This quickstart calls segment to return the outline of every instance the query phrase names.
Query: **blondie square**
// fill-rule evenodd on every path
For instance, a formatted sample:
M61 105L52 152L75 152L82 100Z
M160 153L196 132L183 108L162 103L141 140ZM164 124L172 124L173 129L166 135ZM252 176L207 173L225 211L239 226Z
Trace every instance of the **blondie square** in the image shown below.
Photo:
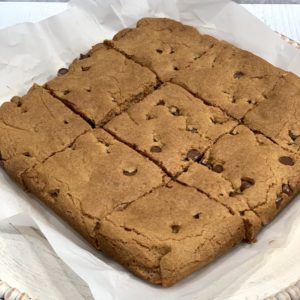
M170 182L165 186L161 187L133 202L123 210L116 211L100 222L97 233L100 247L106 252L110 253L114 258L135 273L153 283L168 286L173 284L232 248L244 238L244 229L241 217L231 214L229 210L215 201L210 199L205 195L190 187L186 187L174 182Z
M207 51L217 43L216 39L210 36L201 34L194 28L169 19L157 18L145 18L137 22L136 28L128 28L121 31L114 37L112 41L106 41L106 43L130 57L142 65L146 66L155 72L162 81L168 81L176 75L178 71L189 67L189 65L196 61Z
M9 102L5 102L0 108L0 156L2 164L8 173L16 180L20 183L20 175L27 169L31 167L37 162L41 162L50 156L60 151L73 142L75 138L89 130L90 126L78 116L74 114L63 104L52 97L48 91L35 84L24 97L15 97Z
M46 84L46 88L50 90L53 94L60 99L73 110L94 125L99 126L105 123L114 115L119 113L131 103L139 100L146 94L153 90L157 83L156 76L150 70L135 63L113 49L108 49L104 44L98 44L86 55L82 55L81 58L77 59L66 69L59 70L61 74Z
M171 175L175 176L184 170L193 161L198 161L209 146L219 137L232 129L238 123L217 108L205 105L202 101L194 97L188 92L179 86L172 84L166 84L148 96L140 102L131 107L125 112L111 120L105 127L108 130L119 138L137 149L156 162Z
M225 42L220 41L187 69L178 70L177 75L172 81L184 87L211 105L219 107L233 117L239 120L243 118L246 113L254 107L257 103L264 102L267 93L272 90L281 77L285 72L277 68L255 55L251 53L235 47Z

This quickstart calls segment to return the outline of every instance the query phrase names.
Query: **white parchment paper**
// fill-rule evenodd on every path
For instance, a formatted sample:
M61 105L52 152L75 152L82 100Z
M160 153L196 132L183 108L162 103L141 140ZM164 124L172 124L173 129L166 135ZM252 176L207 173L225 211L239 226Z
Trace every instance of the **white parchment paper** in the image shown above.
M97 0L72 0L65 12L36 24L23 24L0 30L0 103L9 100L11 96L24 94L33 82L42 83L55 75L57 70L71 62L79 53L87 51L92 45L112 36L123 27L132 26L139 18L147 16L166 16L194 26L201 31L226 40L240 47L251 51L280 67L294 72L300 75L300 51L281 40L279 36L237 4L226 0ZM300 257L298 253L300 246L300 204L299 197L270 225L259 236L259 241L253 245L243 244L207 267L173 287L166 289L150 285L137 278L109 259L96 252L71 229L42 204L32 197L27 195L8 178L1 169L0 174L0 195L1 199L0 220L22 213L30 217L33 225L41 230L57 253L89 286L95 298L103 300L162 299L199 299L203 300L216 299L261 299L280 290L300 278ZM28 226L28 218L19 218L15 216L14 221Z

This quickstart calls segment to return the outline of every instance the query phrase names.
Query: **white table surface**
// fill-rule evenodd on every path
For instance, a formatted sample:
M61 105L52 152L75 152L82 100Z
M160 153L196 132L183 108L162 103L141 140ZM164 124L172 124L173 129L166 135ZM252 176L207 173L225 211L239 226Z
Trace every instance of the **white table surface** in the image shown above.
M74 299L92 299L87 286L57 257L45 239L41 236L36 234L31 230L17 230L16 232L11 228L0 226L0 244L3 250L0 255L6 259L0 260L0 276L11 284L27 292L33 296L43 300L51 299L55 300ZM243 6L274 30L285 35L294 40L300 42L300 5L261 5L248 4ZM67 8L67 3L6 2L0 2L0 29L16 24L26 22L36 22L61 12ZM22 261L26 260L30 262L33 270L26 270L32 274L22 279L20 272L21 262L16 255L20 246L23 250L19 256ZM54 284L55 281L49 272L53 274L60 279L61 285L56 285L56 289L49 288L49 282ZM36 251L36 247L43 249L42 254ZM51 263L51 267L49 271L49 262Z

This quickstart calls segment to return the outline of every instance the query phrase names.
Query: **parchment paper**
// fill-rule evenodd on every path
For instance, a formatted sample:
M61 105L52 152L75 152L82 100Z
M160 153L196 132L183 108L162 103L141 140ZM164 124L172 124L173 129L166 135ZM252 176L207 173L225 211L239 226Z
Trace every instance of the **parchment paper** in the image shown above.
M300 52L281 40L278 36L240 6L227 0L113 0L72 0L66 12L36 24L23 24L0 30L0 102L8 101L13 95L23 95L33 82L43 83L56 74L57 69L65 66L81 53L86 51L94 44L106 38L111 38L115 32L124 27L131 26L141 17L150 16L166 16L197 27L201 31L226 40L240 47L251 51L280 67L300 74ZM300 249L300 206L299 197L269 226L259 236L259 241L253 245L243 244L207 267L173 287L166 289L150 285L140 280L109 259L96 252L71 229L42 204L32 197L25 194L0 170L0 193L1 201L0 220L16 215L13 220L20 225L28 225L28 218L18 217L19 212L32 218L31 225L38 227L43 232L56 252L81 278L87 282L95 298L103 300L120 299L124 300L141 299L147 300L158 299L199 299L203 300L216 299L261 299L285 287L300 278L300 258L297 249Z

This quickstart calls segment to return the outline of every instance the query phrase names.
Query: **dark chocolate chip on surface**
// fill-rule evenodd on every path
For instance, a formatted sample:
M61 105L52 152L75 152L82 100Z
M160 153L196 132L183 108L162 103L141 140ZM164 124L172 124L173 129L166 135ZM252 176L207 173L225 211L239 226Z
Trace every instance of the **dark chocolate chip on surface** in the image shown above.
M233 191L229 193L230 198L231 197L233 197L240 194L236 191Z
M245 75L243 72L239 71L237 71L236 73L235 71L234 78L239 79Z
M247 177L243 177L241 180L241 184L240 188L241 192L242 192L247 189L251 187L251 186L255 184L255 181L251 178Z
M180 230L180 226L175 224L171 225L172 234L173 233L178 233Z
M293 191L289 184L282 184L282 192L288 195L290 195L294 192Z
M137 168L135 167L128 167L124 169L123 170L123 174L126 176L134 176L137 172Z
M179 116L180 115L180 111L177 107L173 106L172 105L169 109L172 115L177 116Z
M87 71L91 68L88 66L83 66L81 67L82 71Z
M216 164L218 165L214 165L212 168L213 171L217 173L219 173L223 172L224 169L222 165Z
M197 213L193 215L193 218L196 219L200 219L201 215L201 213Z
M163 105L161 106L165 105L165 101L162 99L160 99L157 103L156 105L158 106Z
M290 138L294 141L299 137L300 137L300 135L296 135L292 130L289 130L289 134Z
M292 166L294 165L294 161L291 157L287 156L282 156L279 158L279 162L285 165Z
M54 189L50 191L49 190L49 195L54 198L57 198L60 192L60 190L58 189Z
M187 154L187 158L188 160L192 160L196 162L197 162L201 159L202 155L199 151L195 149L190 149L192 150L189 150Z
M66 75L64 74L68 73L68 69L66 68L62 68L58 70L57 75L59 76Z
M151 152L154 153L160 153L162 151L161 147L157 146L152 146L150 149Z
M189 131L193 133L197 133L198 132L197 128L193 127L192 125L188 125L187 127L187 131Z
M85 59L91 56L88 54L80 54L79 60L80 58L80 60Z

